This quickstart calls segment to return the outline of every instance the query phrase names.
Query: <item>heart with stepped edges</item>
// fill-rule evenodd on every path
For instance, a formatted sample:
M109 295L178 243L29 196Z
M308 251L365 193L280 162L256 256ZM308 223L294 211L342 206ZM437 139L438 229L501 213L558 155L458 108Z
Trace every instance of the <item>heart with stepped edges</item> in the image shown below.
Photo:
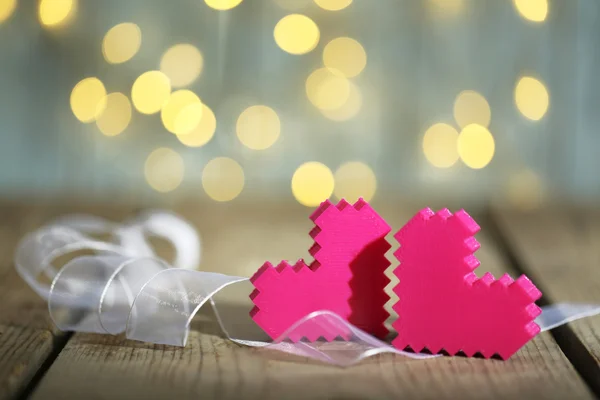
M394 235L401 246L394 254L401 264L394 271L400 282L394 289L400 300L392 308L400 315L393 326L399 334L392 344L401 349L409 347L418 353L425 348L435 354L443 350L452 355L462 352L468 357L478 353L487 358L497 355L503 359L507 359L537 334L541 328L533 321L542 311L534 302L541 297L541 293L529 279L523 275L515 281L506 274L496 281L490 272L479 278L472 272L480 265L473 253L481 246L473 236L481 227L462 209L453 215L449 210L443 209L436 213L427 208L420 212Z
M276 339L295 323L313 312L327 310L335 313L355 326L380 338L384 338L388 331L383 324L389 316L383 305L390 299L383 289L391 282L385 273L391 262L384 255L391 247L385 237L392 229L362 198L352 205L342 199L336 206L328 201L323 202L309 218L316 224L309 234L315 242L309 251L315 260L308 266L301 259L292 266L286 261L282 261L275 267L268 261L250 279L255 288L250 297L256 306L250 311L253 319L271 338ZM313 321L307 321L289 333L288 338L295 342L304 337L312 341L322 337L329 341L338 336L344 337L349 333L342 327L331 329Z
M469 357L478 352L486 358L496 354L506 360L540 331L533 321L541 311L534 303L542 294L524 275L515 281L507 275L496 281L489 272L479 279L472 271L480 265L473 254L480 246L473 236L480 228L463 209L453 215L446 209L436 213L427 208L418 213L395 236L401 246L394 254L401 263L394 271L401 281L393 290L400 298L393 307L400 317L393 325L399 334L392 344L399 349L409 348L418 352L426 348L434 354L444 350L451 355L461 351ZM316 242L309 251L315 260L307 266L302 259L293 266L284 261L275 267L267 261L251 279L256 289L250 294L255 306L251 312L252 319L272 338L277 338L299 320L316 311L330 310L359 328L380 338L389 333L383 325L389 314L383 308L389 298L384 290L389 281L384 272L390 264L384 255L391 246L385 238L391 227L361 198L353 206L342 199L336 206L326 200L310 217L316 225L310 234ZM288 340L297 341L303 338L314 341L321 337L331 341L337 336L346 337L347 332L329 329L309 319L288 333Z

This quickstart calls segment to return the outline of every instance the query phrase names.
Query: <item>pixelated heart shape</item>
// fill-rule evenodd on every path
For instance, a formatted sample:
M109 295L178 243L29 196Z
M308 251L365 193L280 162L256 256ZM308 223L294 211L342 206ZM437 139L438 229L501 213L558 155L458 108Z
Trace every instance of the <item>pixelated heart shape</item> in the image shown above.
M323 202L310 217L315 226L310 233L315 242L309 251L315 260L308 266L301 259L292 266L286 261L282 261L275 267L268 261L250 278L255 288L250 297L256 306L249 312L254 320L271 338L276 339L295 323L313 312L325 310L332 311L357 327L380 338L386 337L388 331L383 325L389 315L383 306L390 299L383 289L391 281L384 274L390 263L384 255L391 247L385 237L392 229L362 198L352 205L342 199L336 206L328 201ZM290 332L288 338L295 342L303 338L314 341L321 337L329 341L338 336L344 337L347 332L320 326L318 322L309 320Z
M409 347L414 351L419 352L426 348L434 354L444 350L452 355L461 351L469 357L479 352L486 359L496 354L506 360L537 334L541 328L533 321L542 311L534 302L541 297L541 293L529 279L523 275L515 281L506 274L496 281L489 272L479 278L472 272L480 265L473 253L480 247L473 235L481 228L463 209L453 215L445 208L436 213L427 208L420 212L394 235L401 246L394 254L401 263L394 272L400 282L393 290L400 298L393 308L399 315L398 319L393 325L399 336L392 342L395 347L401 349Z

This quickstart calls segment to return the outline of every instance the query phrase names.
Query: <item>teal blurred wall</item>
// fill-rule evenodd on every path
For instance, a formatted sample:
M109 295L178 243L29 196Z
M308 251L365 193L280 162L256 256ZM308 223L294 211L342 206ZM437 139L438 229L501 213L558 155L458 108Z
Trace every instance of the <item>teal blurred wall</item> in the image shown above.
M0 25L0 197L80 195L109 201L125 192L148 198L208 198L202 186L202 169L214 157L227 156L237 161L243 169L246 182L238 200L264 198L292 198L290 183L295 170L306 161L319 161L334 171L346 161L360 161L372 168L377 180L376 197L442 197L485 201L493 197L517 201L520 195L544 199L596 199L600 194L600 123L600 3L593 0L548 0L548 16L542 23L525 20L510 0L463 0L457 12L432 7L431 0L354 0L350 6L340 11L325 11L309 0L297 11L286 9L284 0L246 0L229 11L214 11L201 0L162 1L158 0L80 0L71 22L52 30L39 25L37 3L21 0L12 16ZM72 89L83 77L100 77L109 92L118 91L129 94L135 78L145 71L159 68L160 56L175 43L192 43L203 53L204 65L201 76L190 86L215 113L218 127L212 141L199 148L187 148L161 126L160 118L135 112L127 129L116 137L104 137L94 124L82 124L73 115L68 102ZM472 169L459 162L442 170L428 163L423 153L423 132L438 121L455 125L452 107L459 92L472 89L485 96L492 112L489 129L495 140L494 158L484 169ZM341 35L359 40L369 57L365 70L353 81L363 92L363 106L356 118L343 122L328 120L312 106L305 96L304 82L310 73L321 66L324 44ZM259 151L245 148L236 137L235 122L245 106L264 103L275 109L281 121L281 136L271 148ZM282 17L295 11L313 18L321 30L317 49L297 57L280 50L273 39L273 27ZM156 193L145 180L144 163L149 154L158 147L169 147L182 156L186 170L181 185L168 193ZM111 65L104 60L101 49L102 37L112 26L122 22L136 22L143 34L139 52L127 63ZM550 94L550 108L540 121L524 119L515 106L514 91L517 80L526 73L538 77ZM302 0L290 0L289 6L302 6Z

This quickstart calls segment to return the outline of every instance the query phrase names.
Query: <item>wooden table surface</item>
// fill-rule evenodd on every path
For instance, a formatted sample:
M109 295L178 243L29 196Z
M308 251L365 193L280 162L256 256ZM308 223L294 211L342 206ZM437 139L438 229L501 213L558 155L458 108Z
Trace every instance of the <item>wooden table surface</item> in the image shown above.
M24 398L45 399L91 398L96 399L156 398L191 399L273 399L302 398L328 399L471 398L550 398L563 399L594 398L600 395L600 316L585 319L539 335L508 361L458 357L442 357L423 361L387 354L371 357L352 367L340 368L293 356L240 346L226 340L216 331L196 323L185 348L149 344L127 340L120 336L60 332L52 326L45 302L34 294L15 272L12 260L17 242L26 233L63 214L74 212L88 212L118 221L135 214L135 206L61 203L44 204L0 203L0 399ZM481 262L478 275L490 270L496 277L505 271L513 275L527 273L545 294L540 304L568 301L600 303L600 210L586 210L574 207L547 207L529 212L495 209L472 213L483 229L476 237L483 244L477 255ZM175 207L175 211L189 219L201 231L204 253L200 269L249 276L265 260L295 259L307 256L311 244L309 210L296 205L283 206L199 205L188 204ZM377 210L397 229L419 209L414 206L376 206Z

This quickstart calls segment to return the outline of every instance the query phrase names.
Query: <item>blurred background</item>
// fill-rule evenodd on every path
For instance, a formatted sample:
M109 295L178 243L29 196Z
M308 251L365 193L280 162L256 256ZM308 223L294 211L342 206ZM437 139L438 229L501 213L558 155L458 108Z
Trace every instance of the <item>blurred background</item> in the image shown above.
M181 199L206 202L289 201L312 207L326 198L409 199L485 203L491 200L529 209L549 200L590 202L600 196L600 134L597 128L600 117L600 4L594 0L177 0L0 0L0 196L7 198L62 198L66 196L105 202L121 199L167 203Z

